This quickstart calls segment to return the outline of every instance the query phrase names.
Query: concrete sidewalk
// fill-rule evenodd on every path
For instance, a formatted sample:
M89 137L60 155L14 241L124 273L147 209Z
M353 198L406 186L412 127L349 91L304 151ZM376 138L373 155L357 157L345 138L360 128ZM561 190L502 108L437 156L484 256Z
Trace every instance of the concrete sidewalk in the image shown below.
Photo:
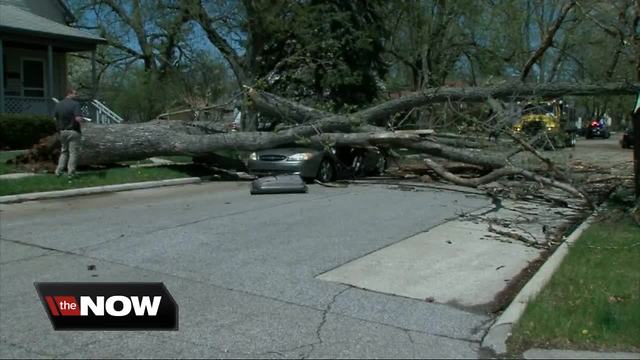
M32 173L11 173L7 174L4 174L0 175L0 180L13 180L18 179L35 176L43 175L44 174Z
M548 246L546 232L554 233L565 223L566 219L576 215L577 210L519 201L503 200L498 204L494 204L445 222L437 226L320 275L318 279L345 284L379 292L444 304L454 304L459 307L490 312L505 305L502 293L509 292L509 287L514 286L520 273L528 267L530 263L538 259Z

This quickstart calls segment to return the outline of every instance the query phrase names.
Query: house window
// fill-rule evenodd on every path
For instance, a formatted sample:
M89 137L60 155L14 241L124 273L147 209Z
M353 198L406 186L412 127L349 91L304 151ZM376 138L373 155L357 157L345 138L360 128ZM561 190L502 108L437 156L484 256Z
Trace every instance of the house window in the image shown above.
M40 59L26 59L22 58L22 84L23 96L28 97L45 97L44 67L44 61Z

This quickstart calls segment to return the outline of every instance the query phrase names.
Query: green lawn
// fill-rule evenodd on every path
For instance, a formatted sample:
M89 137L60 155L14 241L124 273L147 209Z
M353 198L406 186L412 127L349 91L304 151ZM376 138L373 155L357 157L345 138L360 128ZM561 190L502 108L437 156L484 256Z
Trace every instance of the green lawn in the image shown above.
M16 150L14 151L0 151L0 175L3 174L19 172L19 169L16 168L15 165L5 163L12 159L21 154L25 153L27 150Z
M36 192L60 190L136 182L211 175L211 171L204 166L192 163L192 158L188 156L164 156L160 158L179 163L190 163L182 165L166 165L150 167L140 167L132 168L126 167L97 170L81 171L76 178L70 180L65 176L57 177L52 174L43 174L17 179L0 179L0 196ZM25 171L20 168L5 162L27 151L19 150L17 151L0 151L0 175ZM133 165L152 164L151 160L146 159L139 161L131 161L123 162L122 165ZM243 153L230 151L223 155L232 156L238 156Z
M532 347L602 350L640 351L640 227L634 222L629 214L617 209L613 209L606 213L585 232L574 245L553 277L536 299L529 304L523 316L513 330L513 336L509 339L511 351L517 353Z
M210 175L206 168L194 165L167 165L165 166L142 168L116 168L101 170L95 170L80 172L75 179L70 180L65 176L57 177L52 174L43 174L19 179L9 180L0 180L0 196L24 193L59 190L126 183L189 177Z

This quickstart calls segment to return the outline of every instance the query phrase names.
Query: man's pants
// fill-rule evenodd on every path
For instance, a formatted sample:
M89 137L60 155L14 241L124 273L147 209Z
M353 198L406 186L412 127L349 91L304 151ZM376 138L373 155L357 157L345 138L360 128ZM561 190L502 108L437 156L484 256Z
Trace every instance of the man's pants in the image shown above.
M62 147L58 165L56 171L56 175L60 175L64 171L65 167L68 169L68 175L75 175L77 160L79 150L81 134L79 132L72 130L63 130L59 132L59 137Z

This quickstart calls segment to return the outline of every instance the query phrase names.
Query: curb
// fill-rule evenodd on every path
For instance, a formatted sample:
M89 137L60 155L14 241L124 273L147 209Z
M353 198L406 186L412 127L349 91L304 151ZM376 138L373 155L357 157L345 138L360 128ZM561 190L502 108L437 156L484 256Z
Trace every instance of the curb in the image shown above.
M511 303L494 323L488 331L481 343L481 348L489 349L498 355L505 354L507 350L506 340L511 336L511 331L513 326L521 317L524 312L529 301L533 299L541 290L545 286L568 252L570 247L589 226L594 220L599 211L595 210L581 225L576 228L545 262L531 279L525 285L516 296Z
M191 177L189 178L183 178L131 183L92 187L55 191L30 193L4 196L0 196L0 204L8 204L29 201L50 199L76 196L98 194L123 191L161 187L167 186L182 185L200 183L207 178Z
M571 350L535 349L526 350L523 354L524 359L635 359L640 359L640 353L624 352L599 352L593 351Z

